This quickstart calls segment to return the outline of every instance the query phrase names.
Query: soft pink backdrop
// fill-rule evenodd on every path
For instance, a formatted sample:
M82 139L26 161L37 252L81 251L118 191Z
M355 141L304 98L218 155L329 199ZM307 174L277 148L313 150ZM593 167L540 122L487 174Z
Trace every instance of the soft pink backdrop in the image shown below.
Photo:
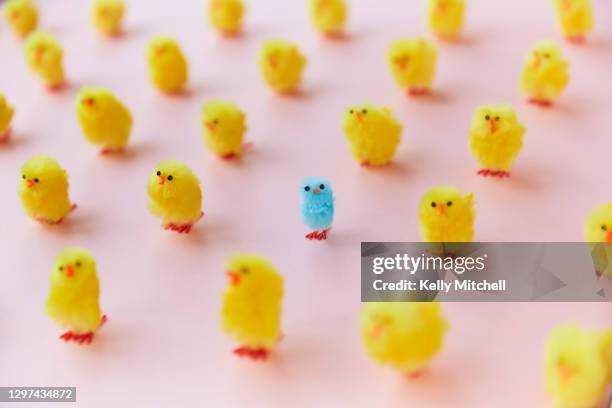
M25 67L21 43L0 26L0 90L16 105L15 140L0 149L1 214L2 224L0 307L0 385L77 385L79 405L90 407L129 406L304 406L529 407L549 407L541 379L541 352L546 333L559 322L573 321L592 326L612 325L610 304L444 304L451 326L446 347L423 378L411 382L367 359L357 334L359 309L359 242L365 240L418 241L416 210L422 192L444 182L475 193L478 210L476 238L482 241L581 241L584 217L594 205L610 200L610 164L612 116L612 7L607 0L595 1L598 28L586 47L562 46L571 61L571 85L553 110L528 106L517 93L516 85L524 53L537 39L560 39L549 0L470 1L465 39L455 44L441 44L435 95L417 100L407 99L392 81L383 58L387 45L399 36L424 34L424 1L352 1L348 40L327 42L310 29L304 1L250 1L243 37L223 40L206 26L201 1L130 1L125 34L119 39L102 39L88 24L88 1L40 2L43 27L56 34L65 47L65 65L71 87L58 94L47 93ZM219 331L220 295L225 285L224 260L236 251L255 251L269 257L286 277L284 340L271 360L265 364L239 360L230 353L233 346ZM97 258L102 291L101 302L110 319L92 346L82 347L57 340L60 331L43 313L49 270L56 253L67 245L89 248ZM511 101L528 128L524 152L517 161L513 178L502 181L478 178L465 142L472 110L477 104ZM171 158L183 160L201 177L206 217L188 237L164 232L146 210L145 183L156 161ZM405 125L404 139L393 166L378 170L362 169L350 157L339 125L345 106L363 101L390 105ZM77 87L88 84L109 86L132 110L136 123L128 155L103 159L81 136L72 106ZM26 218L16 195L22 162L39 151L55 156L70 173L71 195L80 207L60 228L43 227ZM248 112L249 138L257 147L239 163L222 162L204 150L198 114L203 101L219 97L234 100ZM301 97L276 97L261 83L255 60L262 39L278 36L297 41L310 59ZM164 97L148 84L144 54L148 38L162 31L178 37L191 63L190 95L181 97ZM299 183L307 175L323 175L332 181L337 197L337 219L329 241L315 244L304 240L305 229L298 217Z

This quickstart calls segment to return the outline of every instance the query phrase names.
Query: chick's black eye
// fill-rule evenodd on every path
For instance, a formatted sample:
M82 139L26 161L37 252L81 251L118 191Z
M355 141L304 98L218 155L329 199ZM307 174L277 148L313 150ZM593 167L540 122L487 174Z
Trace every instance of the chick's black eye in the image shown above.
M213 120L214 125L215 124L218 124L220 122L218 121L220 120L217 119Z
M304 189L306 192L310 191L310 187L309 186L305 186Z
M167 178L168 181L172 181L173 180L173 176L171 175L170 174Z
M602 225L601 228L603 231L607 231L607 229L606 225Z
M157 171L156 174L157 176L161 176L161 171Z
M352 114L350 115L354 114L354 110L352 109L350 109L349 112L349 114Z
M433 202L430 204L432 205L430 206L435 208L437 204L434 202Z
M75 263L76 267L81 267L81 265L82 265L80 261L78 261Z
M485 120L488 120L486 121L490 120L490 115L486 115L485 118Z
M40 180L37 178L35 178L34 181L35 183L39 183Z
M22 179L26 179L26 175L22 175Z
M499 121L500 119L499 115L498 117L497 115L495 118L495 121Z
M448 201L447 204L448 208L449 207L453 205L453 202L452 201Z
M249 268L244 267L242 268L241 269L241 273L243 274L247 274L249 272L248 269Z
M367 109L363 109L362 112L363 114L367 114L368 110L367 112Z
M63 271L64 269L63 265L62 267L61 265L59 268L59 271Z
M319 186L321 190L324 190L325 189L325 185L323 184L322 184Z

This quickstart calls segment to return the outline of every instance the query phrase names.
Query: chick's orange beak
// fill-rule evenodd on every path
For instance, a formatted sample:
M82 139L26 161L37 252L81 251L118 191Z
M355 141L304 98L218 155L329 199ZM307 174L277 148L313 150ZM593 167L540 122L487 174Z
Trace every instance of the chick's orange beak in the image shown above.
M161 185L165 184L166 178L164 176L160 175L159 177L158 175L159 181L159 185Z
M490 121L489 119L488 126L491 133L495 133L496 132L498 128L497 124L495 120L491 119Z
M571 377L572 373L569 367L565 364L561 364L560 366L559 364L559 373L562 384L566 384L569 380Z
M29 188L33 188L35 185L35 184L34 180L30 179L27 179L26 181L28 189Z
M438 2L436 8L438 13L441 14L445 14L447 10L447 5L446 3Z
M533 65L534 69L538 69L540 67L541 63L541 56L538 54L536 54L534 58Z
M384 324L381 322L377 322L373 327L370 333L371 337L375 339L376 339L381 335L384 330Z
M446 205L444 204L439 204L438 207L440 216L441 215L445 215L446 211Z
M403 71L407 68L408 64L408 60L406 58L402 58L397 62L399 69Z
M363 115L359 112L356 113L356 118L357 122L361 123L362 125L363 123Z
M68 278L72 278L74 274L74 269L72 265L66 265L64 269L65 271L65 273Z
M42 60L43 54L43 50L39 48L38 47L35 51L35 58L37 62L40 62Z
M275 57L271 56L269 57L268 58L268 62L271 67L271 68L276 69L278 65L278 59Z
M606 235L606 242L608 243L612 243L612 231L608 231Z
M231 285L235 286L235 285L239 284L240 280L240 276L236 272L232 271L227 271L226 273L229 279Z
M94 103L94 99L92 98L84 98L82 102L83 105L88 107L92 107Z
M206 122L205 125L208 129L209 131L214 132L214 131L216 127L216 125L212 122L208 121L210 122Z

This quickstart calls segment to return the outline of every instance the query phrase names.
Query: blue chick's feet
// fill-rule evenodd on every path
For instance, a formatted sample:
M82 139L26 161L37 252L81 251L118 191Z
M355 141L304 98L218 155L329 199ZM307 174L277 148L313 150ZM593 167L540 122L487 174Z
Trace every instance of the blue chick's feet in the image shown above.
M304 237L310 240L325 240L327 239L327 235L331 228L327 228L327 229L320 231L312 231Z

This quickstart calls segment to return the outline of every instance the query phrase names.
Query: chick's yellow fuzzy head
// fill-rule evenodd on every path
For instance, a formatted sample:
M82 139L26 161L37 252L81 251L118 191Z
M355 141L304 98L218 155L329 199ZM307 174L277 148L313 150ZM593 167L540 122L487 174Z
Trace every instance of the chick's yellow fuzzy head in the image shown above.
M171 37L164 35L158 35L149 42L147 50L147 57L150 63L156 65L169 65L174 63L175 61L184 59L183 54L177 41Z
M470 129L471 133L485 136L500 133L506 134L515 130L524 129L524 126L519 122L515 112L511 105L507 104L502 104L498 105L481 105L476 108L473 115Z
M459 219L463 219L465 216L473 211L473 194L470 193L464 196L460 191L453 187L447 186L439 186L431 189L424 194L419 206L419 213L421 221L427 223L432 223L441 222L445 224L450 224Z
M20 190L25 193L32 194L49 194L56 191L67 189L68 185L68 178L67 174L56 160L46 155L36 155L29 159L22 167L22 173L21 177Z
M590 12L592 5L591 0L552 0L555 7L560 14L570 16L575 16L581 13Z
M25 37L30 33L36 29L38 20L38 12L36 6L29 0L8 0L4 5L2 10L6 20L17 35L21 37Z
M387 52L387 58L390 65L393 70L398 72L407 73L414 72L423 61L429 60L437 57L437 48L433 43L423 38L403 38L392 43ZM417 62L415 64L410 62Z
M63 52L60 44L53 35L45 32L38 31L28 36L25 45L26 57L30 66L37 68L42 68L55 65L61 62Z
M465 0L429 0L429 5L431 12L435 13L440 16L450 15L454 15L462 12L465 5Z
M542 41L538 43L530 50L525 59L525 64L527 68L535 72L543 73L562 68L568 65L568 61L564 58L560 48L557 44L549 41Z
M392 112L390 108L377 106L370 104L366 104L360 105L349 106L344 113L343 122L343 126L346 132L351 133L364 129L374 129L386 126L390 121L394 121L392 116Z
M119 31L123 17L125 13L125 4L124 0L95 0L92 11L91 17L96 27L102 32L108 35L116 34Z
M269 40L264 43L259 54L259 63L262 74L267 83L273 88L281 92L290 90L297 86L301 79L303 69L306 65L306 59L299 50L298 46L292 43L280 40Z
M609 202L594 208L588 216L585 225L584 232L585 240L588 242L605 242L612 243L612 202Z
M56 285L79 285L79 283L93 279L97 279L96 270L96 263L91 253L86 250L78 248L67 248L60 252L56 257L51 274L51 281Z
M162 201L192 196L194 192L200 192L199 181L190 168L182 162L175 160L167 160L157 164L152 171L148 185L148 189L149 195L159 201Z
M309 0L310 15L313 23L316 28L323 32L332 33L336 33L342 30L347 18L347 5L345 0Z
M203 125L207 131L219 135L229 134L238 131L244 131L246 128L245 123L245 114L234 104L230 102L221 100L212 100L202 106L202 112L201 116Z
M228 290L233 291L254 292L272 287L282 287L282 277L268 260L258 255L252 254L238 254L229 259L226 265L226 271L229 281Z
M108 111L109 107L115 99L111 91L102 87L90 87L89 86L80 88L76 98L76 109L79 115L93 117L97 117Z
M240 30L245 10L245 8L242 0L210 0L208 8L209 19L211 26L227 33L234 33Z

